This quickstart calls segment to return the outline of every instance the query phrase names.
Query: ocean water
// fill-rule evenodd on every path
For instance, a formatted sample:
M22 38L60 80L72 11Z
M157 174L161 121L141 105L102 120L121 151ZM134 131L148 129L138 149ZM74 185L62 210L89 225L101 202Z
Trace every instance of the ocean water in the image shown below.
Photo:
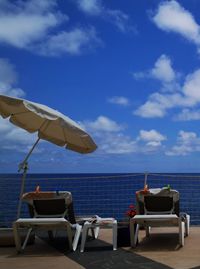
M26 179L25 192L34 191L36 186L39 185L42 191L69 191L72 193L75 212L76 215L99 215L103 217L114 217L119 220L127 218L125 213L128 209L130 204L135 204L135 192L138 190L143 189L145 178L145 174L141 173L132 173L117 174L111 173L113 174L28 174ZM149 173L147 177L147 183L150 188L161 188L169 184L174 189L178 190L180 193L180 208L182 212L186 212L191 215L191 223L195 225L200 225L200 174L183 174L179 173L175 174L151 174ZM0 174L0 226L9 227L16 218L17 206L20 192L21 178L22 175L18 174ZM22 208L22 216L28 216L27 206L24 204Z

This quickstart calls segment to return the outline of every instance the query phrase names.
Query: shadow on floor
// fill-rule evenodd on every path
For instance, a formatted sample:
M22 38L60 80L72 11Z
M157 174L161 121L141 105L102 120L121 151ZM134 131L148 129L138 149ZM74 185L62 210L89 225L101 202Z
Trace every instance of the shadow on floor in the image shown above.
M41 236L39 237L44 240L53 247L57 250L65 255L72 260L84 267L88 269L92 268L93 269L113 269L111 268L120 269L134 269L132 268L143 269L145 268L150 269L170 269L172 268L157 262L150 259L144 257L134 252L120 248L115 251L112 250L112 245L98 239L95 240L91 239L87 242L84 253L80 253L80 244L76 252L69 252L67 242L67 238L59 237L52 241L47 238L49 237Z
M161 233L159 234L151 234L150 237L143 237L140 241L136 249L135 248L135 252L143 252L147 251L155 252L157 251L162 252L175 251L180 249L179 240L179 238L177 234L173 233L169 233L165 234Z

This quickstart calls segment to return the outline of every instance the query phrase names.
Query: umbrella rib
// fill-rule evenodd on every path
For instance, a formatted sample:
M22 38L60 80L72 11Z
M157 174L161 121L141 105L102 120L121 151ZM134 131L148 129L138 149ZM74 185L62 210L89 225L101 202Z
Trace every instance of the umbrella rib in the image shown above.
M47 125L45 129L47 128L49 124L48 120L44 118L43 121L38 129L38 130L42 130L40 129L44 126L42 125L45 125L46 122L46 126Z
M85 141L84 138L83 140L81 135L81 140L84 145L85 145L85 149L89 150L87 149L89 149L88 145Z
M88 149L88 146L86 142L85 144L84 138L83 140L81 135L80 138L80 139L83 144L85 147L85 149ZM64 137L66 142L65 146L66 145L67 148L68 142L65 135L64 129L62 129L63 131ZM73 144L72 143L72 145L73 145ZM83 147L83 146L82 145L82 147Z
M39 129L40 131L43 126L43 124L44 126L46 122L47 124L47 125L45 129L47 128L48 124L48 120L44 118L43 117L42 122L39 128L38 127L38 131ZM29 113L31 113L31 111L26 111L24 112L12 113L10 117L17 115Z
M33 111L22 111L24 112L11 113L11 117L12 116L23 114L30 113Z
M67 139L65 135L64 128L62 128L63 135L66 143L64 144L67 145Z

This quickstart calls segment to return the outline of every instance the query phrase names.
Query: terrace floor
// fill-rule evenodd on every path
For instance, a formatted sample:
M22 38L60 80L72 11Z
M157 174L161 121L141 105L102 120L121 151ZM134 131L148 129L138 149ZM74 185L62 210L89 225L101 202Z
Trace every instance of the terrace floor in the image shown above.
M79 249L75 252L69 252L66 246L66 241L58 241L53 245L48 243L46 239L36 238L35 244L27 246L24 253L17 255L14 247L0 247L0 268L3 269L37 269L50 268L63 269L100 268L105 269L118 268L126 269L130 268L145 269L151 268L154 269L158 268L161 269L173 268L178 269L200 269L200 227L195 226L190 228L190 235L185 240L185 246L182 248L178 248L178 236L174 228L162 229L154 228L152 230L150 238L144 238L144 231L140 231L140 242L136 249L131 249L130 247L120 248L116 251L112 251L112 231L104 229L105 230L100 231L99 239L87 242L86 248L84 253L80 253Z

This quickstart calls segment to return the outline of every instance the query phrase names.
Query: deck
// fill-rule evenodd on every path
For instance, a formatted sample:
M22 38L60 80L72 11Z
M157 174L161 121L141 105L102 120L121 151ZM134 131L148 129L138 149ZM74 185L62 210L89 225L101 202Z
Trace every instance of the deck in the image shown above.
M165 234L163 228L158 230L158 228L152 230L150 238L145 238L143 230L140 233L140 243L137 248L131 249L130 247L120 248L116 251L112 251L112 233L110 229L102 230L97 240L90 240L87 244L85 253L80 253L79 249L75 252L69 252L63 241L57 242L53 246L40 238L36 238L35 244L27 246L24 253L17 255L14 247L0 247L0 269L37 269L50 268L63 269L100 268L104 269L117 268L124 269L131 268L144 269L148 268L157 269L155 268L164 269L170 268L179 269L200 269L200 226L193 226L190 230L190 235L185 240L185 245L182 249L178 247L178 236L174 228L165 228Z

